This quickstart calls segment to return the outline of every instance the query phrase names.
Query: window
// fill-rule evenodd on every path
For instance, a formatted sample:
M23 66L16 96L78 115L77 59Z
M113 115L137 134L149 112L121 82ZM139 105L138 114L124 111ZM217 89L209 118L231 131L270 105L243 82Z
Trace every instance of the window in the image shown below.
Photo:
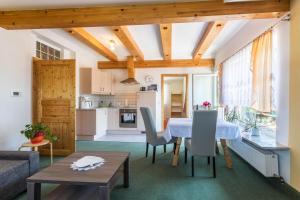
M201 104L205 101L208 101L212 103L212 107L216 105L216 85L217 75L215 74L208 74L206 75L193 75L193 106Z
M44 60L60 60L61 58L61 51L51 47L38 41L36 43L36 57L40 58Z
M222 104L232 106L236 106L236 105L240 106L251 107L252 80L251 63L251 59L252 43L247 46L231 57L223 63L222 73L222 98L221 100Z

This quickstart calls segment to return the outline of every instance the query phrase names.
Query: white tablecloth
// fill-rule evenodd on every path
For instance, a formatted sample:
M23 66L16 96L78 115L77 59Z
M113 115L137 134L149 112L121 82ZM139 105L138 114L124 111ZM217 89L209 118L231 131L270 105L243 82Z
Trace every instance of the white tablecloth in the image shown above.
M170 118L166 129L166 133L172 135L170 136L179 137L191 137L192 131L192 119L190 118ZM222 120L218 120L217 123L216 134L216 138L219 139L226 139L230 140L239 138L240 134L240 129L238 128L240 127L235 124Z

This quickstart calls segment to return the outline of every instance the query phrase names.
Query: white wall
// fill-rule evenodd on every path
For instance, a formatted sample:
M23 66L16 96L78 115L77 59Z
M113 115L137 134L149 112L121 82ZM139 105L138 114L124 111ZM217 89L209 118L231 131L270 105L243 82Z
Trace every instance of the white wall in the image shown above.
M277 105L277 129L276 138L279 143L288 146L289 124L289 69L290 61L289 57L290 53L289 48L290 50L290 22L282 22L273 29L273 66L277 71L278 78L276 88L278 91L276 95L278 100Z
M79 94L78 89L79 80L78 75L79 75L78 70L81 67L96 67L98 59L99 60L103 58L88 47L85 46L65 33L59 30L40 30L33 32L29 30L25 31L8 31L0 28L0 92L0 150L16 150L26 139L20 133L24 126L26 124L31 122L31 89L32 57L35 56L35 42L37 38L41 37L39 34L43 35L44 39L48 37L48 42L52 40L56 43L75 53L68 53L69 58L75 58L76 60L77 73L76 80L77 95ZM21 92L21 97L11 97L11 90L16 90Z
M34 45L32 42L34 38L30 31L7 31L0 28L0 86L0 149L15 149L21 143L25 141L25 137L20 134L20 130L23 128L25 124L31 122L31 68L32 56ZM21 91L21 97L11 97L11 90Z
M281 144L288 146L289 136L289 74L290 58L289 60L290 52L290 22L282 22L274 28L273 31L273 60L272 58L273 65L273 69L277 70L277 84L275 87L277 91L276 95L279 102L276 102L277 112L276 127L277 125L276 134L276 141ZM281 175L287 183L290 183L290 152L285 152L280 151L276 152L279 156L279 166Z

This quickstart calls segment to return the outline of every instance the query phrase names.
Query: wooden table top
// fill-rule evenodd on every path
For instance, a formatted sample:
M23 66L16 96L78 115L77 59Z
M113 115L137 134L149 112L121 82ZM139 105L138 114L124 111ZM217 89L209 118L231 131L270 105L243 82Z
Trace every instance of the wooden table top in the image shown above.
M44 140L38 143L31 143L30 141L26 143L22 144L22 147L37 147L45 145L49 143L50 141L45 139Z
M78 152L74 153L46 168L35 174L26 180L30 182L45 183L55 183L62 184L66 183L82 185L81 184L92 184L103 185L107 184L110 180L117 172L129 156L131 154L128 152L108 152L102 151L104 152ZM104 158L106 162L102 166L97 168L93 170L83 171L74 171L70 168L70 164L84 156L98 156Z

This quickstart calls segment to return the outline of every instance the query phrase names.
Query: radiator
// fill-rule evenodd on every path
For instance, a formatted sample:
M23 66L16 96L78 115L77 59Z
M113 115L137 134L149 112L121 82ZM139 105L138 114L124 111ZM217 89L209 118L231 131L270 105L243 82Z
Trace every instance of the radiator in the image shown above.
M256 169L262 174L266 177L279 177L279 168L278 155L270 151L266 151L255 147L250 144L247 143L242 141L242 139L239 139L235 140L229 140L228 142L228 146L236 153Z

